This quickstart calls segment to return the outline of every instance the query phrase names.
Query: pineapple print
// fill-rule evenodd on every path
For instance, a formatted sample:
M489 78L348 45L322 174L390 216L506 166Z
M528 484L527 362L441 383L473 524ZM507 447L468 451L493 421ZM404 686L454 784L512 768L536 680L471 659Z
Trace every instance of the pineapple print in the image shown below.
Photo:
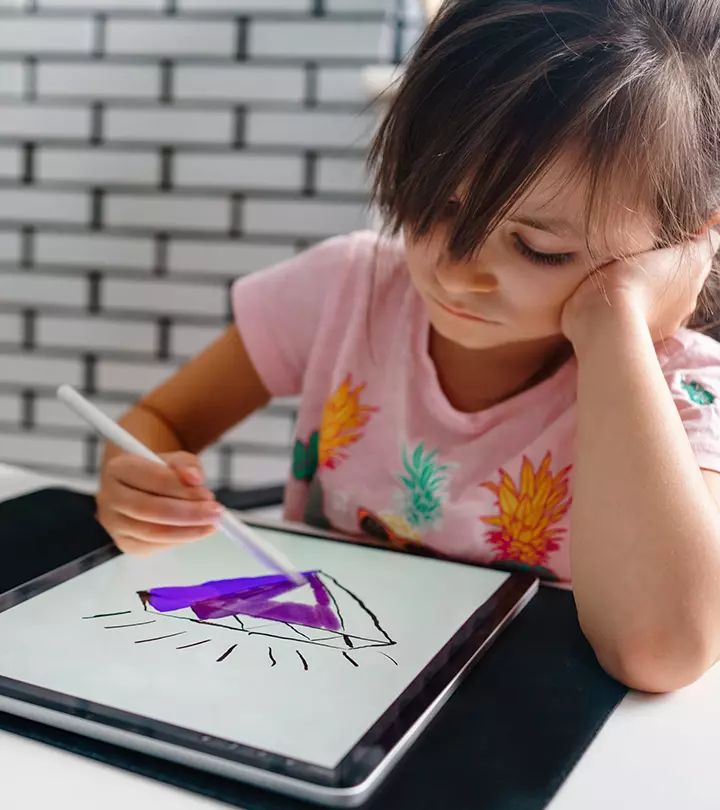
M309 483L315 479L318 468L335 469L348 458L348 448L359 441L363 437L365 428L373 415L378 412L377 408L365 405L359 400L365 389L364 383L353 387L352 375L348 374L341 384L326 401L323 410L320 429L313 432L306 443L297 438L293 453L293 476L297 480Z
M364 532L376 538L403 547L421 545L423 530L434 528L441 522L450 465L441 464L438 459L439 450L428 451L421 442L411 454L405 445L402 453L403 471L396 476L402 487L398 492L399 510L383 512L376 515L364 509L359 510L360 526Z
M348 375L332 396L325 403L319 435L319 466L333 470L348 457L347 448L356 443L362 438L364 429L378 409L361 403L361 396L365 389L364 383L353 387L352 375Z
M486 482L480 486L493 493L496 499L497 514L479 518L491 529L485 537L496 553L496 562L503 563L507 567L530 569L549 579L556 578L553 572L546 567L551 553L559 549L566 533L559 524L571 507L570 485L569 480L571 467L566 467L556 474L551 471L552 457L548 452L536 470L528 458L523 459L519 479L517 483L506 471L500 470L500 483Z
M714 404L716 400L716 396L708 389L695 381L689 381L683 378L681 385L689 399L695 404L703 406L709 406Z

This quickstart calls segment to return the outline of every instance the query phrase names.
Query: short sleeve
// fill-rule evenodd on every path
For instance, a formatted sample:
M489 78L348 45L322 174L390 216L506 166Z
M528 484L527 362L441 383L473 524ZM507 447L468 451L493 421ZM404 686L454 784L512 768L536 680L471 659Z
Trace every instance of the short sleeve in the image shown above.
M665 376L694 452L701 468L720 472L720 345L710 338L700 335L686 336L683 349L670 358L664 369Z
M352 235L330 239L276 266L239 279L232 287L232 306L236 324L255 368L272 396L292 396L300 393L308 360L328 306L342 282L352 261L354 239Z

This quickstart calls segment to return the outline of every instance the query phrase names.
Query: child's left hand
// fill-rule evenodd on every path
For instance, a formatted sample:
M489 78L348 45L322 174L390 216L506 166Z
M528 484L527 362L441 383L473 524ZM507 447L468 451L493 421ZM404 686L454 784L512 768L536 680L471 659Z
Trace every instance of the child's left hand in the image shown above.
M684 324L696 308L698 299L711 271L713 259L720 248L720 234L708 229L693 241L673 248L651 251L603 266L588 277L565 304L561 322L563 332L574 345L603 327L616 328L629 318L637 317L647 323L654 341L671 336Z

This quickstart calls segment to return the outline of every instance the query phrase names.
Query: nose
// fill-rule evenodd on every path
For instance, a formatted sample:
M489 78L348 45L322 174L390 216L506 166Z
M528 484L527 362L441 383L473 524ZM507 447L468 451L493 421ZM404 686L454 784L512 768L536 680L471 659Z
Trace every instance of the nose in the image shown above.
M456 295L469 294L489 294L495 292L499 285L495 275L478 269L477 265L467 264L446 266L439 270L437 277L440 284L447 293Z

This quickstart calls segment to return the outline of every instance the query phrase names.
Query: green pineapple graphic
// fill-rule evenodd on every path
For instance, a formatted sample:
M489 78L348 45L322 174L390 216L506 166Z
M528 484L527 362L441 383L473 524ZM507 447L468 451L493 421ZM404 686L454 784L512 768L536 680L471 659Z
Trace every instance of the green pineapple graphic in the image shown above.
M681 385L690 400L697 405L705 406L709 406L714 404L716 400L716 396L709 390L697 382L683 379Z
M427 451L421 442L410 458L406 447L403 448L403 460L404 472L398 476L405 488L403 495L404 506L403 514L408 524L412 529L417 530L435 525L442 516L444 493L449 466L440 464L437 460L439 450Z
M422 543L422 530L435 527L442 517L449 467L438 462L439 450L429 451L422 443L415 448L411 456L406 446L402 447L403 471L397 474L398 481L402 484L402 488L398 493L398 511L386 511L377 516L381 524L399 540L415 543Z

